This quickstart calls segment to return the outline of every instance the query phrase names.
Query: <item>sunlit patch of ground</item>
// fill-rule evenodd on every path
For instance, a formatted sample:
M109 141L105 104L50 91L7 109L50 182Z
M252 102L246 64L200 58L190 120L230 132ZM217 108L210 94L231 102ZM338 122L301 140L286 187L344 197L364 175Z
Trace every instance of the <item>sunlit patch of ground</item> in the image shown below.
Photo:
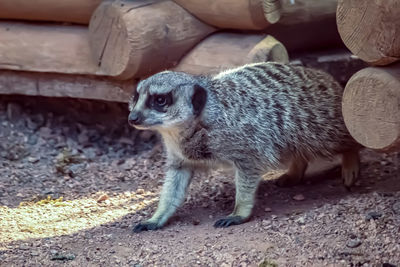
M61 198L57 199L47 199L36 202L22 202L17 208L10 208L6 206L0 206L0 243L33 238L40 238L64 235L91 228L103 224L114 221L130 213L134 213L139 211L158 200L154 193L141 191L143 192L127 192L112 196L99 192L98 197L77 199L65 201Z

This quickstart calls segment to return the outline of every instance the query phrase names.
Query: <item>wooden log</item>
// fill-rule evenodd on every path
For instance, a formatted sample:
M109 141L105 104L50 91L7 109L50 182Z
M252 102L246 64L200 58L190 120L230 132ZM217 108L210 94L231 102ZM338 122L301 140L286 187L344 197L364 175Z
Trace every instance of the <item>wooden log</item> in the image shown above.
M51 72L77 74L102 74L98 67L92 59L88 41L88 32L87 27L75 25L34 24L13 22L0 22L0 69L7 69L31 71L42 72Z
M400 11L400 1L396 0L339 0L337 10L337 24L340 35L343 41L350 51L368 63L375 65L387 65L400 59L400 21L399 17Z
M103 100L121 102L128 102L135 87L135 82L131 80L123 81L116 81L108 78L96 76L73 75L49 73L39 73L19 71L4 70L0 70L0 94L14 94L38 96L61 97L68 97Z
M337 4L337 0L281 0L280 15L280 19L278 24L285 25L294 25L298 24L305 23L315 22L335 17Z
M56 0L58 1L50 0L0 0L0 19L7 19L31 20L40 21L46 21L69 22L83 24L88 24L91 16L96 7L101 3L101 0Z
M89 27L90 44L95 60L103 71L108 75L122 79L145 76L175 65L184 54L215 29L201 22L173 1L141 0L132 2L104 2L97 8L92 17Z
M373 67L366 68L356 73L349 81L345 88L343 99L343 114L346 125L352 135L358 142L367 147L379 150L388 151L400 150L400 63L383 68Z
M269 61L289 62L288 54L285 48L281 43L271 36L256 34L250 34L248 35L232 33L217 33L204 40L187 54L173 70L182 71L197 75L204 74L214 74L227 69L250 63Z
M195 0L173 0L178 4L189 11L194 15L203 21L209 24L220 28L229 29L236 29L257 30L266 28L269 24L274 23L279 20L280 15L279 10L279 6L280 2L276 0L205 0L201 1Z

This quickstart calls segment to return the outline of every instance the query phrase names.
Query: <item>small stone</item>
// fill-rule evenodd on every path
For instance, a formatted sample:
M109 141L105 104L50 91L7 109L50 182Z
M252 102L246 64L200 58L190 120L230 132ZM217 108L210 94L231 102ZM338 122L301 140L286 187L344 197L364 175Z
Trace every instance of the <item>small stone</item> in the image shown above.
M293 199L297 201L301 201L305 200L305 198L303 194L298 194L294 196L293 195Z
M192 224L195 225L199 225L200 224L200 220L196 218L195 217L192 221Z
M31 248L26 244L21 244L19 247L19 249L24 250L28 250Z
M366 221L375 220L379 219L382 215L382 213L374 211L370 211L372 212L368 212L365 218Z
M38 256L39 254L39 252L37 251L31 251L30 255L31 253L31 256Z
M145 193L144 189L139 188L138 190L137 188L136 194L137 194L141 195Z
M39 162L39 159L34 157L29 157L27 158L28 162L32 163L36 163Z
M304 225L305 223L305 217L301 217L297 219L296 222L300 225Z
M65 254L61 253L57 253L53 255L52 256L50 259L53 260L68 261L66 260L74 260L76 256L73 254L69 253Z
M109 196L106 194L104 194L100 196L97 200L98 203L102 202L109 199Z
M266 212L271 212L273 210L271 208L267 207L263 210Z
M361 243L362 243L360 239L356 238L357 239L351 239L347 242L346 246L350 248L355 248L361 245Z
M400 201L399 201L395 203L394 203L392 207L394 213L400 215Z

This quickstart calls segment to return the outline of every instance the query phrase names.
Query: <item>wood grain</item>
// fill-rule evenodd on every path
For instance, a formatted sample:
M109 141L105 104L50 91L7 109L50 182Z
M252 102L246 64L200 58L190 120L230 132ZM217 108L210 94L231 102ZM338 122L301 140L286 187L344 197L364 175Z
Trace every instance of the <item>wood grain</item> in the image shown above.
M95 59L101 70L107 75L123 79L135 78L149 75L177 64L181 57L201 40L215 29L203 23L172 1L140 0L141 1L104 2L97 8L92 17L89 27L90 45Z
M337 11L337 23L339 32L342 39L351 52L359 57L363 60L373 65L387 65L400 59L400 1L396 0L339 0Z
M0 69L6 69L30 71L78 74L91 74L102 75L102 73L92 58L88 40L88 30L86 26L70 25L44 24L34 24L14 22L2 22L0 24Z
M182 71L197 75L204 74L214 74L227 69L250 63L269 61L289 62L288 54L284 46L272 36L260 34L252 34L220 33L216 33L204 40L187 54L174 69L178 71Z
M347 84L345 88L343 99L343 114L346 125L353 137L360 143L366 147L385 151L400 150L400 63L395 65L382 68L372 67L366 68L354 74Z
M88 24L91 16L95 9L101 2L101 0L0 0L0 19L15 19L24 20L45 21L68 22L83 24Z

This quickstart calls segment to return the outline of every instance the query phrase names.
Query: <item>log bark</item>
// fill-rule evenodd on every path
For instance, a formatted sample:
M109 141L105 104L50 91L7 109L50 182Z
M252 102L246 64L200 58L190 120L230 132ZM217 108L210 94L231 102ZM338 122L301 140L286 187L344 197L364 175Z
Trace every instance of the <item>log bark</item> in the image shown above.
M88 24L91 16L96 7L101 3L101 0L34 0L36 1L28 0L0 0L0 19L7 19L31 20L40 21L46 21L69 22L83 24Z
M343 114L346 125L352 135L358 142L367 147L379 150L388 151L400 150L400 63L383 68L373 67L366 68L356 73L349 81L345 88L343 99Z
M285 25L294 25L298 24L305 23L315 22L335 17L337 4L338 0L281 0L280 15L280 19L278 24Z
M145 76L175 65L184 54L215 29L203 23L171 0L141 0L133 2L126 1L122 2L104 2L97 8L92 17L89 27L90 44L95 60L103 71L108 75L122 79Z
M278 20L280 15L279 10L279 6L280 2L276 0L205 0L201 1L195 0L173 0L178 4L206 23L207 23L216 27L227 29L236 29L257 30L266 28L269 24L274 23Z
M42 72L51 72L77 74L102 74L98 67L92 59L88 39L88 32L87 27L82 26L43 24L34 24L11 22L0 22L0 69L7 69L31 71Z
M343 41L350 51L368 63L375 65L387 65L400 59L400 1L396 0L339 0L337 11L337 24L340 35Z
M288 54L285 48L281 43L271 36L253 34L249 35L230 33L217 33L204 40L187 54L173 70L182 71L197 75L204 74L214 74L227 69L250 63L268 61L289 62Z
M135 87L135 82L131 80L125 81L118 81L96 76L72 75L48 73L39 73L19 71L0 70L0 94L14 94L38 96L61 97L68 97L88 99L92 99L121 102L128 102Z

